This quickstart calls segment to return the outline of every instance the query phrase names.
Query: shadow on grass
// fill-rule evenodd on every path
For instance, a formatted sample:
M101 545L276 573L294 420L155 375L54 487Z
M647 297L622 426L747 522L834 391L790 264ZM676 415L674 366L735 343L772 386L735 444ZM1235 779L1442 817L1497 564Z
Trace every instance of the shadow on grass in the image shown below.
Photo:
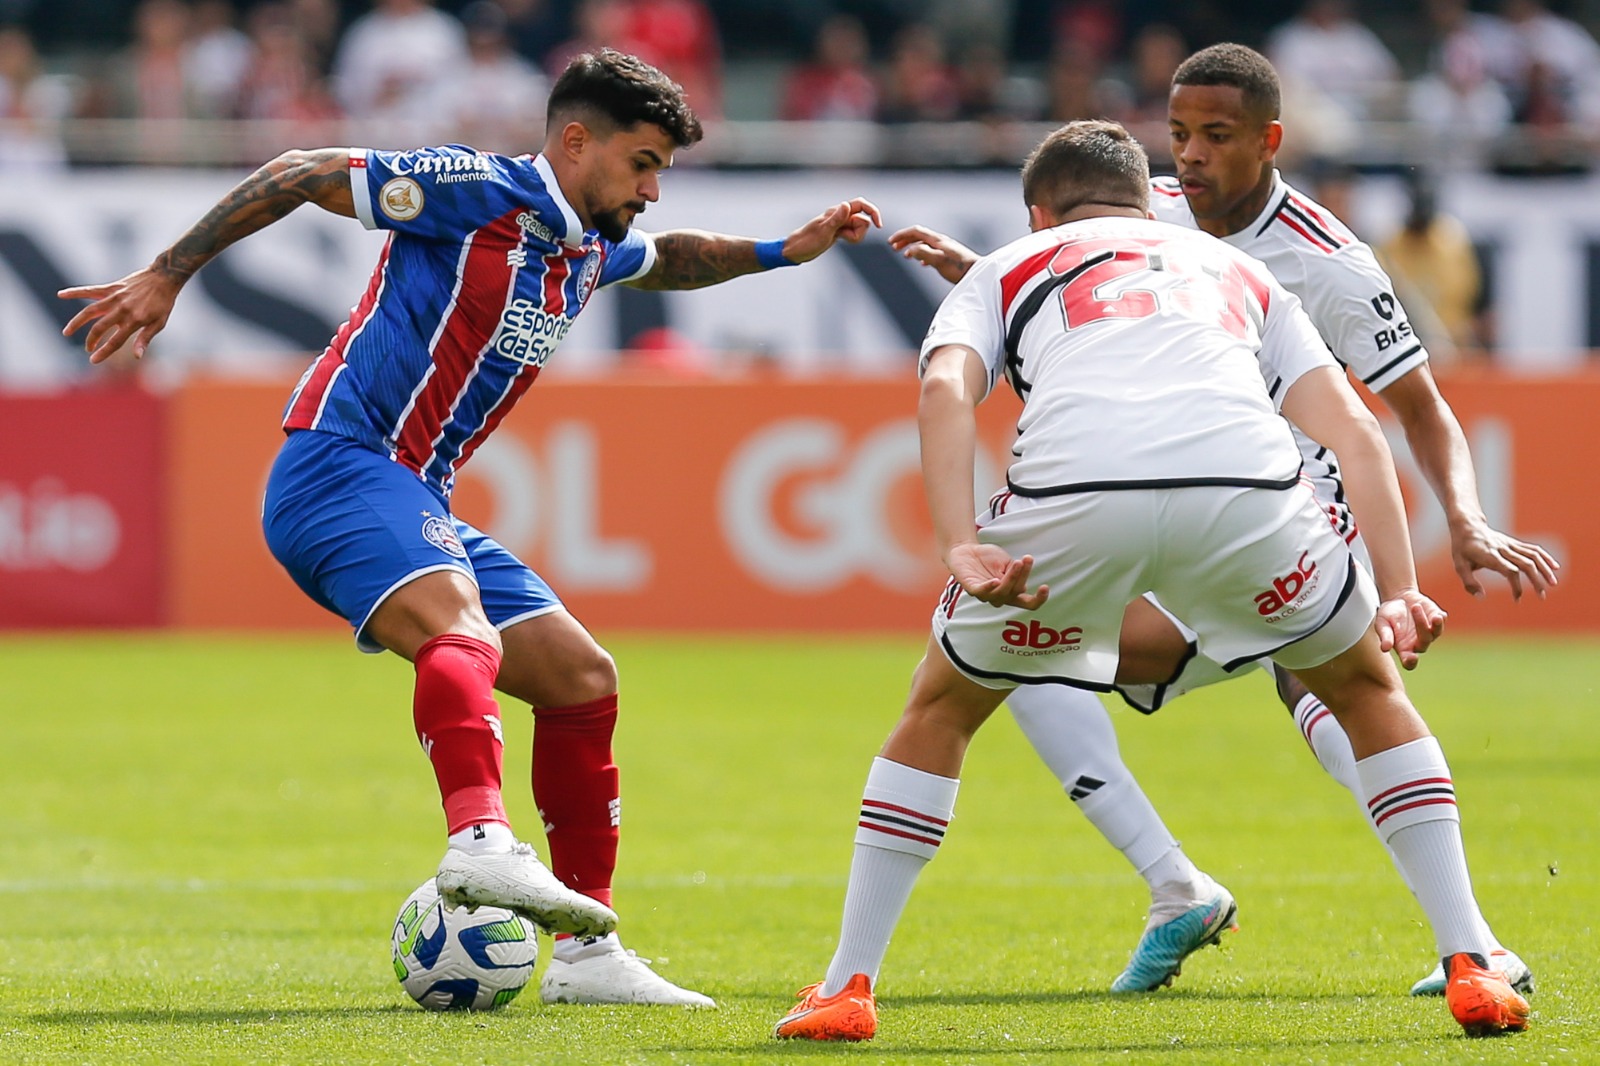
M417 1015L416 1009L403 1005L390 1005L379 1007L350 1007L346 1006L232 1009L169 1009L157 1007L43 1012L24 1016L31 1022L50 1025L87 1026L118 1024L252 1024L295 1019L338 1020L342 1019L381 1018L396 1015Z
M1149 1005L1153 1007L1190 1002L1272 1003L1279 1004L1291 1002L1359 1003L1365 998L1362 994L1346 992L1275 992L1267 994L1259 990L1195 989L1176 989L1150 994L1113 994L1105 990L1046 990L1002 993L960 992L884 996L879 1001L882 1006L989 1006L1051 1004L1091 1004L1128 1006Z
M828 1042L770 1040L751 1043L657 1045L638 1049L648 1053L677 1054L691 1053L709 1060L756 1061L776 1057L820 1055L834 1057L853 1054L874 1057L950 1059L965 1062L1004 1056L1052 1056L1066 1062L1078 1056L1100 1057L1110 1054L1131 1054L1217 1052L1270 1052L1276 1056L1293 1049L1316 1049L1337 1053L1337 1049L1401 1049L1434 1044L1447 1045L1451 1037L1432 1039L1425 1036L1405 1039L1347 1036L1334 1039L1310 1038L1299 1040L1273 1037L1231 1039L1224 1038L1080 1043L1036 1043L1020 1041L1014 1044L993 1043L990 1036L970 1043L909 1047L886 1042L851 1044Z
M972 991L934 992L879 996L878 1003L881 1008L928 1006L951 1007L984 1006L1076 1005L1131 1006L1148 1005L1153 1008L1169 1005L1214 1002L1275 1004L1296 1003L1347 1003L1355 1005L1383 994L1324 991L1288 991L1265 993L1260 990L1194 989L1173 989L1146 995L1114 994L1103 990L1060 989L996 993ZM794 998L792 992L775 995L754 992L722 992L717 997L719 1001L745 1003L753 1005L770 1004L785 1010Z

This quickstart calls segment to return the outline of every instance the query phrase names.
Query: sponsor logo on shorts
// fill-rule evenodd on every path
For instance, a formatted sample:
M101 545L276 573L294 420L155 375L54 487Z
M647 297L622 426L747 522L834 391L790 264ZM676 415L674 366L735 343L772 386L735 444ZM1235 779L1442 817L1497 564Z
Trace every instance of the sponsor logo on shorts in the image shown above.
M395 221L408 221L418 216L422 211L425 199L420 184L409 177L396 177L384 184L379 192L379 205L384 214Z
M1303 552L1293 569L1283 576L1274 579L1270 588L1254 596L1259 614L1274 624L1294 614L1303 607L1321 578L1316 563L1308 560L1309 552Z
M432 516L425 519L422 526L422 536L431 544L450 555L463 559L467 557L467 552L453 524L449 519L438 516Z
M1058 629L1050 628L1035 619L1029 622L1015 621L1007 623L1001 637L1006 646L1000 649L1003 653L1022 656L1050 655L1076 651L1081 648L1083 628L1074 626Z

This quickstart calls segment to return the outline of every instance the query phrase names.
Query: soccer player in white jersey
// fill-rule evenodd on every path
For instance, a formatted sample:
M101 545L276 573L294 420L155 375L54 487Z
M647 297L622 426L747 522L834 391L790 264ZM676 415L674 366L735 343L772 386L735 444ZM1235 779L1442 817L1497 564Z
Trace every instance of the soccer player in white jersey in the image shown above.
M1387 403L1404 428L1413 455L1448 516L1454 567L1470 593L1482 595L1477 571L1503 574L1519 599L1525 582L1541 596L1556 580L1557 563L1544 549L1491 528L1479 502L1470 454L1458 422L1434 383L1427 357L1375 256L1336 217L1285 182L1272 165L1284 133L1278 117L1279 81L1267 59L1240 44L1220 44L1195 53L1175 73L1169 104L1172 149L1178 177L1153 180L1150 207L1156 218L1205 231L1264 262L1283 285L1297 296L1335 357ZM1153 895L1146 929L1113 991L1146 991L1170 983L1187 955L1219 937L1233 910L1233 898L1189 861L1121 759L1112 725L1098 699L1085 692L1042 686L1020 688L1007 700L1016 720L1078 807L1147 880ZM1348 739L1326 707L1288 674L1278 671L1279 691L1320 765L1361 800ZM1366 550L1346 503L1337 456L1297 431L1305 471L1333 523L1363 559ZM956 282L977 255L940 233L914 226L891 235L890 244ZM1181 670L1160 685L1123 688L1122 696L1147 714L1186 691L1234 676L1202 654L1186 656ZM1129 623L1158 634L1156 640L1189 639L1143 602L1130 608ZM1531 990L1532 974L1522 961L1495 942L1490 959L1523 991ZM1443 994L1445 973L1438 967L1412 987L1412 994Z
M918 875L950 827L960 768L971 736L1017 685L1047 683L1108 692L1115 683L1149 682L1138 656L1122 657L1124 606L1152 591L1188 622L1203 653L1232 667L1267 657L1295 671L1345 725L1364 797L1422 905L1451 978L1447 998L1452 1015L1471 1034L1521 1030L1528 1005L1486 961L1491 942L1471 890L1448 765L1405 693L1390 649L1410 665L1442 629L1445 614L1418 590L1398 485L1385 439L1293 297L1256 260L1201 234L1148 218L1148 167L1142 147L1114 122L1075 122L1047 137L1024 164L1022 180L1032 233L979 260L941 305L922 347L919 419L924 486L939 548L951 575L904 710L869 773L862 801L839 943L824 980L806 989L774 1035L821 1040L868 1040L876 1031L875 983L891 934ZM1354 511L1372 529L1372 578L1356 561L1300 474L1300 453L1280 412L1344 458ZM1025 401L1006 486L972 522L975 408L1002 375Z
M816 258L840 240L860 240L879 217L864 199L839 202L782 239L761 241L691 229L647 234L631 224L660 194L660 174L703 133L678 84L636 57L605 50L575 57L551 89L543 151L509 158L458 145L400 151L331 148L283 153L240 184L148 267L113 283L63 290L62 297L92 301L67 324L67 334L89 325L85 346L96 363L129 342L138 356L165 324L183 284L221 250L307 203L389 233L365 295L293 391L282 422L286 437L265 488L263 527L270 550L308 597L349 621L362 651L393 651L416 667L411 721L437 781L448 832L437 885L447 904L508 906L557 935L539 993L546 1002L714 1006L711 998L668 982L616 939L611 904L621 805L612 742L618 711L618 674L610 656L541 578L502 546L450 512L455 474L527 391L595 290L613 284L685 290ZM531 705L534 721L532 788L552 857L549 869L511 832L502 797L502 739L495 689Z

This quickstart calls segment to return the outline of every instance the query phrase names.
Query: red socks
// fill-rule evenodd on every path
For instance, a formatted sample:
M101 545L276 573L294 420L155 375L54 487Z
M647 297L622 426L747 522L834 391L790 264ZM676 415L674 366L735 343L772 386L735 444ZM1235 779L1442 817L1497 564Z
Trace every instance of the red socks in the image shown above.
M610 747L617 717L617 695L613 694L580 705L534 710L533 791L548 837L552 871L567 886L609 905L618 847L620 811L618 772ZM470 637L448 634L427 641L417 652L414 721L419 739L433 764L451 834L480 822L508 823L501 796L502 747L499 711L492 692L502 657L491 645Z
M564 884L609 906L612 898L611 883L617 856L620 818L619 777L610 746L618 712L616 693L568 708L534 708L535 727L532 772L534 797L545 824L553 872Z
M449 834L480 822L508 823L501 796L502 760L501 722L492 689L502 660L499 651L485 642L464 635L446 634L423 643L415 658L414 722L418 737L433 766L443 801Z

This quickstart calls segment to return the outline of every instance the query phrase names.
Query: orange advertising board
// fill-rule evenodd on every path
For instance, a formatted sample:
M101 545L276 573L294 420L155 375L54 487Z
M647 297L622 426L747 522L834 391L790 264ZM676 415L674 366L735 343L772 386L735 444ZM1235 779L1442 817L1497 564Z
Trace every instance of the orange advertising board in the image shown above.
M918 630L925 625L943 582L923 505L918 474L914 379L696 381L607 378L542 382L461 473L455 512L494 535L546 577L575 613L592 627L741 631ZM1501 583L1482 602L1469 599L1450 570L1442 520L1410 464L1402 461L1425 584L1462 628L1600 629L1599 586L1586 562L1600 556L1600 529L1567 471L1591 469L1600 455L1593 417L1600 411L1600 377L1543 382L1460 376L1445 384L1473 445L1488 512L1513 532L1552 545L1567 563L1561 588L1546 601L1512 605ZM262 542L258 516L266 473L282 436L276 426L287 387L193 384L176 396L169 422L173 442L170 616L175 624L195 627L337 627L339 623L307 600L277 568ZM999 393L982 407L984 494L1001 485L1018 404Z

